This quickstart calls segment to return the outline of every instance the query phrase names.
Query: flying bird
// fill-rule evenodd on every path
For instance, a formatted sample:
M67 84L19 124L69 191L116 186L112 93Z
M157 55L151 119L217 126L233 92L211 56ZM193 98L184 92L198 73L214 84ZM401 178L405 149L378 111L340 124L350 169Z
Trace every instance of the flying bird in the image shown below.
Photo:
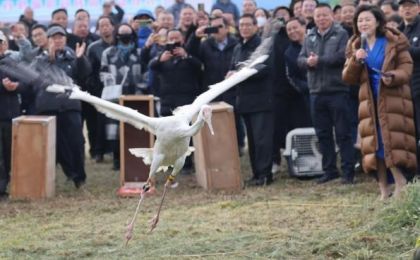
M107 117L130 124L139 129L145 129L156 136L156 140L153 148L140 148L130 149L130 152L136 156L141 157L146 164L150 164L149 176L141 194L135 213L131 221L127 227L126 240L126 245L131 238L135 220L141 204L142 204L146 192L155 185L155 176L158 171L167 169L172 166L172 171L169 175L165 184L164 189L157 213L151 222L151 226L150 233L156 227L168 186L173 183L177 174L184 165L186 157L190 155L193 150L189 145L191 138L207 123L213 135L213 130L211 122L212 109L207 104L221 94L241 82L258 73L258 71L265 67L263 63L267 60L269 56L265 54L271 46L272 41L269 40L262 43L260 47L253 53L248 61L243 63L238 71L223 81L219 83L209 86L208 90L197 97L191 104L179 107L175 110L172 116L156 118L149 117L140 113L135 110L93 96L88 93L83 91L76 85L67 81L63 84L50 84L46 89L47 91L66 95L71 99L77 99L91 104L100 112L104 113ZM31 74L32 79L37 74L28 67L17 64L13 64L13 69L0 66L0 69L8 70L11 73L19 70L28 72L23 74ZM190 124L198 112L197 119L190 126ZM43 72L42 74L52 74Z

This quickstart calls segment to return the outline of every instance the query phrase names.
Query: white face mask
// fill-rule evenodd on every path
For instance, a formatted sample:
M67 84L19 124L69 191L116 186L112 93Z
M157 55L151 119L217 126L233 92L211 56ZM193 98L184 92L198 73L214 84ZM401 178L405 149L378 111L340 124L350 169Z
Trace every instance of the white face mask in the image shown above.
M262 27L266 24L267 20L265 17L259 16L261 17L258 17L256 18L257 22L257 26L260 27Z

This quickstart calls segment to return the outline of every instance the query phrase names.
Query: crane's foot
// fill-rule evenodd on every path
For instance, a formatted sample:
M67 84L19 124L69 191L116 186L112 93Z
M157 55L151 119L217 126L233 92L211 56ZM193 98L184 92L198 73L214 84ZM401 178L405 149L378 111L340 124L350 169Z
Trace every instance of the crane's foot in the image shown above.
M156 227L159 221L159 214L157 214L152 220L151 218L150 224L150 228L149 233L151 233Z
M142 193L144 193L146 195L154 195L156 193L156 189L154 183L152 181L148 181L143 185L142 189Z
M127 246L129 241L132 239L133 235L133 231L134 227L133 223L131 223L127 226L127 230L125 236L126 241L125 246Z

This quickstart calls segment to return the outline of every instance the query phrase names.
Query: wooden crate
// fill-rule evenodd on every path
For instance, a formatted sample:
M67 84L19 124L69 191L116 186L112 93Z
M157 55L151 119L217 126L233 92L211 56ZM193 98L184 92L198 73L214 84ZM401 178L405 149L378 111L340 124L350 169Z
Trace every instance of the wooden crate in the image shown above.
M129 148L151 148L154 144L154 135L145 130L140 130L129 124L123 123L121 121L120 126L120 188L118 192L119 196L134 196L138 195L148 178L150 166L144 164L142 158L136 157L129 152ZM154 117L154 97L151 95L128 95L120 97L120 105L132 108L147 116Z
M196 151L194 152L195 166L197 182L206 189L211 190L241 190L241 179L240 164L234 115L232 106L224 102L220 102L210 104L213 111L212 121L215 134L212 136L206 124L197 135L193 137L193 141Z
M11 197L15 199L38 199L52 197L55 193L55 174L56 152L56 118L53 116L23 116L13 119L12 136L12 149L11 180L10 185L11 191Z

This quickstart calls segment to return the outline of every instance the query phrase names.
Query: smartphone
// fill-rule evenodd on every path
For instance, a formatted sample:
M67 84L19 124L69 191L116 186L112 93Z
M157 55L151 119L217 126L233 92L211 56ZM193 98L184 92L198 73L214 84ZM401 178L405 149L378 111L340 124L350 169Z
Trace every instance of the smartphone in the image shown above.
M198 11L205 11L205 7L204 3L198 3L197 7Z
M208 27L204 29L204 33L207 34L211 34L218 33L219 31L219 27Z

